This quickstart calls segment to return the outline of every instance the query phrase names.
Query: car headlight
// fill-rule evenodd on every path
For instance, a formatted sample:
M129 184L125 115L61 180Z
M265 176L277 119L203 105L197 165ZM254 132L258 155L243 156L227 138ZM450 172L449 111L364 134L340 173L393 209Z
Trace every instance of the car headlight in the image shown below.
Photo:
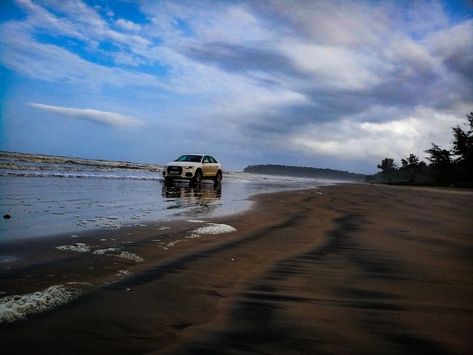
M192 169L194 167L192 166L188 166L184 168L188 169Z

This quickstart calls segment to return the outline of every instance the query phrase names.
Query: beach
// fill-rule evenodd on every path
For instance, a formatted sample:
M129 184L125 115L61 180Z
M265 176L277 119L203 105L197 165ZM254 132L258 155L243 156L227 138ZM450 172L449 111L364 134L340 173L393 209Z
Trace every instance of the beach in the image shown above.
M251 209L227 216L177 220L140 226L125 226L118 229L88 230L78 235L65 234L38 240L14 240L2 245L1 277L3 297L35 294L42 302L26 298L37 307L43 305L44 312L26 312L20 317L0 323L0 338L4 354L47 353L88 354L196 354L226 353L235 354L262 353L278 354L347 353L397 353L470 354L473 349L471 334L473 327L473 285L472 268L473 193L468 190L400 187L360 184L341 184L310 189L257 194ZM46 301L58 295L60 300L48 305Z

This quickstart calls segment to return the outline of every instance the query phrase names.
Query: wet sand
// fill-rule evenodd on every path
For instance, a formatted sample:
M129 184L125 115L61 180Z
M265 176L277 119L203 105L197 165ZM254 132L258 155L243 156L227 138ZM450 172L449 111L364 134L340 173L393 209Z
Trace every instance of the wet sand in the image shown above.
M256 353L298 354L303 353L397 353L472 354L473 304L472 262L473 195L470 191L425 189L363 185L338 185L319 189L259 195L252 211L225 218L206 221L232 225L238 232L197 238L185 238L203 223L189 222L173 222L166 225L121 229L117 231L92 231L75 238L67 235L28 244L11 243L2 247L2 254L17 256L17 261L1 264L2 292L26 293L69 281L91 283L83 289L86 293L72 302L16 322L0 324L1 353L77 353L102 354L133 353L169 354ZM143 262L87 253L77 253L57 250L54 246L81 242L94 248L120 247L144 258Z

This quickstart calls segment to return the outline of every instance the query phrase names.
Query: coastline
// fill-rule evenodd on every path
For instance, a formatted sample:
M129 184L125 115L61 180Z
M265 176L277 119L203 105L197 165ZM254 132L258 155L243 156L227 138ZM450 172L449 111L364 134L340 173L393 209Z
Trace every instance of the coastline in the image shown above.
M93 283L84 295L51 311L38 314L16 322L0 324L0 338L6 353L50 353L58 350L64 353L209 353L224 350L231 353L263 352L274 353L375 353L382 349L384 353L414 352L467 353L473 349L468 330L473 326L472 307L473 292L471 270L473 215L473 193L455 194L410 188L364 185L337 185L311 190L288 191L258 195L250 211L205 221L235 227L238 231L225 234L185 239L205 222L174 221L165 224L86 233L73 241L104 249L114 247L119 241L127 251L145 259L141 262L94 254L59 251L54 247L73 240L69 235L45 240L29 249L13 269L5 270L2 265L2 286L27 292L67 281ZM173 244L166 250L156 240ZM120 270L129 270L125 274L117 276Z

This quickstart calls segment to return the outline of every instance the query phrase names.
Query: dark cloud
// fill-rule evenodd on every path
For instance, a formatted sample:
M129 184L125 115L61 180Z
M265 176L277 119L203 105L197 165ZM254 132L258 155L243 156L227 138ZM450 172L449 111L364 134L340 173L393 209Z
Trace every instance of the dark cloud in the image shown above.
M274 73L299 77L304 76L294 66L288 58L273 50L250 47L228 43L205 43L204 45L191 47L185 49L183 53L190 58L208 64L213 64L227 71L234 72L242 72L261 71L269 73Z
M454 53L445 59L445 63L449 70L455 73L459 76L461 83L465 86L464 99L473 97L473 50L468 50L464 49L466 50L460 52Z

